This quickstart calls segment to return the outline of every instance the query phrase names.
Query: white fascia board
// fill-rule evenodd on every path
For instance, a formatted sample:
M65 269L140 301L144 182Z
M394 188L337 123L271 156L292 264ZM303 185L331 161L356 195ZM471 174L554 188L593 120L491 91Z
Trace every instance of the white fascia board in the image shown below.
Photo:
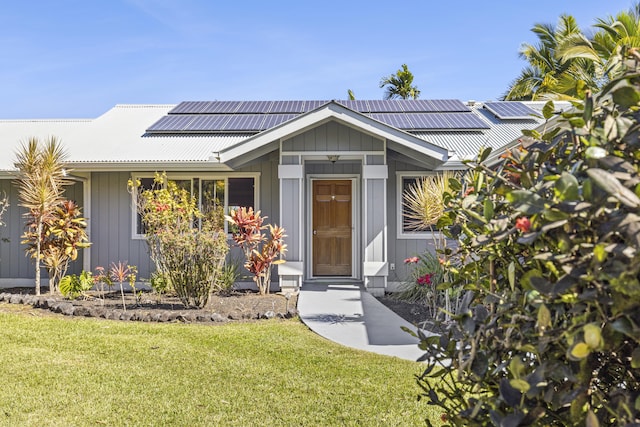
M166 171L179 170L203 170L215 172L216 171L232 171L230 167L217 161L207 162L150 162L91 162L67 162L65 165L74 171L93 172L129 171L133 170L142 171L157 171L162 170Z
M325 105L271 129L263 132L225 149L220 152L221 161L225 163L272 142L287 138L293 135L331 120L337 120L363 132L370 134L378 138L392 140L421 153L429 156L441 162L447 161L448 151L444 148L432 144L403 131L375 120L367 116L347 108L332 101Z

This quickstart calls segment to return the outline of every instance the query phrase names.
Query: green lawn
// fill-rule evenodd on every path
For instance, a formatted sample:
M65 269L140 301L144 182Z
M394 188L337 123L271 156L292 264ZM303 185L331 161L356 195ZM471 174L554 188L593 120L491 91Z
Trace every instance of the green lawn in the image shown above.
M337 425L388 426L423 425L429 406L415 401L418 390L412 377L421 370L420 364L345 348L318 337L296 320L213 325L156 324L99 320L43 317L27 313L0 313L0 425L92 425L119 425L242 426ZM440 417L435 413L430 416L435 420Z

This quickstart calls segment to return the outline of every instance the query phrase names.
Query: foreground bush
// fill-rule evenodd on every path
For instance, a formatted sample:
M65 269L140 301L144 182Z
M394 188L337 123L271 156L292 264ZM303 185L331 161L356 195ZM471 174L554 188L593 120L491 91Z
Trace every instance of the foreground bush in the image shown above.
M467 291L454 326L440 337L422 338L421 346L434 361L418 379L426 401L441 408L452 425L548 426L553 425L636 425L640 420L640 174L640 124L640 69L634 52L627 74L606 86L598 97L590 97L573 112L564 114L559 127L544 135L530 131L526 146L507 153L494 170L483 164L490 152L484 151L465 182L451 182L459 193L450 197L450 209L439 223L461 246L455 255L465 262L456 275ZM553 117L553 105L545 106L544 117Z
M134 191L146 231L145 237L149 247L150 255L156 266L164 284L170 284L185 306L201 308L205 306L217 282L229 248L224 231L219 227L222 222L221 216L215 212L204 215L197 209L195 199L185 190L180 188L172 181L167 181L165 174L156 174L154 187L150 189L141 189L139 183L129 182L130 191Z

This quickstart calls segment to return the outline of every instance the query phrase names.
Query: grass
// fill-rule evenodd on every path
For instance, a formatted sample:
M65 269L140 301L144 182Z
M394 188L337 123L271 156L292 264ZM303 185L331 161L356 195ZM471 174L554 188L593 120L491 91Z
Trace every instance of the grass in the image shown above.
M424 425L425 415L436 421L439 417L427 405L416 401L418 390L413 377L422 367L417 363L349 349L321 339L296 320L228 324L224 326L119 322L96 319L46 317L20 312L0 312L0 425L75 426L98 425L280 426L355 425L370 426L401 426ZM14 306L0 305L5 311Z

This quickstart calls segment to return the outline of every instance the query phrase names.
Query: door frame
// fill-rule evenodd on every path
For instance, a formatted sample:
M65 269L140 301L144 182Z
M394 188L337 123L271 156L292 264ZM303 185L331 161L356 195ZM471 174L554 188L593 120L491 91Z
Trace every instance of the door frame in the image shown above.
M306 177L305 195L306 216L305 220L304 235L306 259L310 261L305 263L305 275L307 280L336 280L340 279L345 280L361 280L361 266L362 262L360 246L361 242L361 225L362 221L359 222L361 209L360 176L356 174L313 174ZM352 225L352 272L350 276L313 276L313 239L312 235L313 229L313 182L324 180L340 180L351 181Z

